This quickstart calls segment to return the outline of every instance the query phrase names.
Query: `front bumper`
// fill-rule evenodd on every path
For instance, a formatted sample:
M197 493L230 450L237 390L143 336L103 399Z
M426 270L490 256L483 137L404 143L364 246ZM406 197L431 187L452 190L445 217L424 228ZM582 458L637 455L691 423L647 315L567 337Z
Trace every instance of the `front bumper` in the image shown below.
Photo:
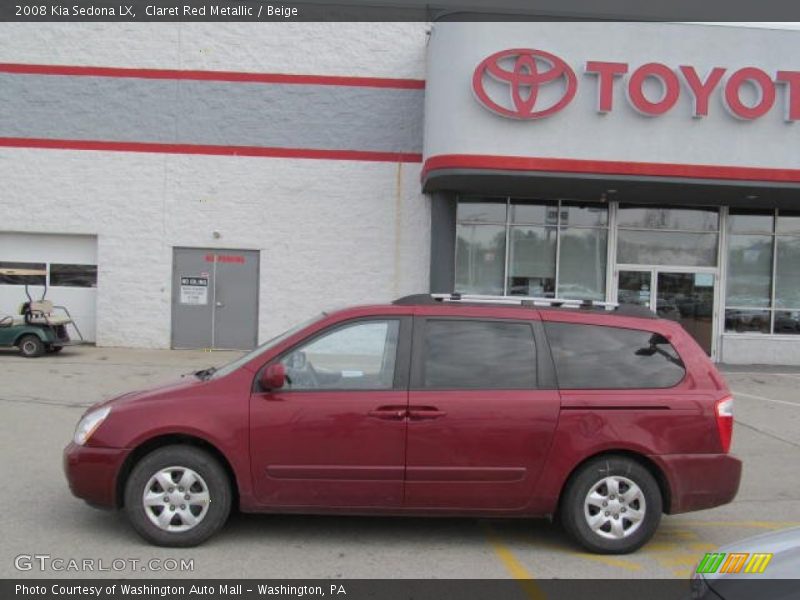
M80 446L72 442L65 447L63 454L63 468L72 494L92 505L103 508L113 508L117 506L116 488L117 476L129 450L113 448L99 448L87 446Z
M688 454L686 455L667 455L649 456L652 460L658 464L667 477L670 492L669 515L710 508L731 502L738 491L741 478L742 462L731 454Z

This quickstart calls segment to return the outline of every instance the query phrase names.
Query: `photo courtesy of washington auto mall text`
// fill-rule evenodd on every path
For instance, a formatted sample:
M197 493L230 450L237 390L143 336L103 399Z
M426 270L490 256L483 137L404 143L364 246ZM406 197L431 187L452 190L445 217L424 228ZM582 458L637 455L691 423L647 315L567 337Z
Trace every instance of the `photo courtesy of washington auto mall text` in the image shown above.
M625 3L608 0L300 0L0 0L0 442L0 600L190 600L206 598L297 600L800 600L800 57L800 4L795 0L720 0Z
M47 597L72 598L93 597L97 598L132 597L186 598L195 597L243 597L246 591L247 595L296 597L301 598L307 596L347 596L345 585L338 583L322 585L293 585L281 584L271 585L263 583L249 584L245 591L245 583L227 584L187 584L174 582L161 584L139 583L82 584L45 582L29 584L17 583L14 587L14 595L20 597Z

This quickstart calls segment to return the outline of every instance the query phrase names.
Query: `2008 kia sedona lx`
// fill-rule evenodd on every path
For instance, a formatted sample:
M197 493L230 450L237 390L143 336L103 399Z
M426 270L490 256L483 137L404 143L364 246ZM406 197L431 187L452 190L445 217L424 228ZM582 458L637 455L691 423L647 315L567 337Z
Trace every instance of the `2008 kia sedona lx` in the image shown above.
M416 295L384 305L351 308L328 314L290 330L223 368L198 371L188 380L115 398L88 409L63 455L71 492L93 505L124 508L135 530L158 545L187 546L202 542L223 526L234 503L244 512L277 512L535 517L557 515L571 537L590 551L621 554L641 547L653 534L662 516L730 503L738 489L742 463L729 454L733 422L733 400L722 377L697 343L677 324L637 308L555 305L529 300Z

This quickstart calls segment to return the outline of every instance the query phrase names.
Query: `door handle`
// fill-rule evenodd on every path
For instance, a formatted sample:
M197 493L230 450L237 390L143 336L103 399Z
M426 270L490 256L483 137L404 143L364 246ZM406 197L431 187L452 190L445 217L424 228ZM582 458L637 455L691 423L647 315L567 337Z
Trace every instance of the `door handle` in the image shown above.
M384 406L367 412L368 416L386 420L401 420L407 417L407 411L405 407L389 406Z
M216 307L223 307L224 305L224 303L220 301L217 301L216 303Z
M415 407L408 410L408 414L409 418L418 420L427 419L433 419L446 416L447 412L439 410L435 407Z

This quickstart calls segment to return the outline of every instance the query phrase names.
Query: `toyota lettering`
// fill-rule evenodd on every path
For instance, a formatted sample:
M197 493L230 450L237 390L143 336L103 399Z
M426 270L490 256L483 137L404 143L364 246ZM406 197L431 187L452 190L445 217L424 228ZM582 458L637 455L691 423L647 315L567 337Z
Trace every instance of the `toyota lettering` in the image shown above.
M631 69L628 63L589 60L585 64L583 74L595 82L596 111L602 114L613 112L616 95L622 94L631 108L646 117L657 117L672 111L684 92L690 97L692 117L701 118L709 116L712 97L732 116L745 122L768 115L783 93L784 119L790 122L800 119L800 71L780 70L771 75L763 69L751 66L732 69L715 66L705 70L682 64L676 68L657 62L650 62ZM510 49L494 53L481 61L473 72L472 85L475 96L481 105L500 116L522 120L532 120L550 116L567 107L576 95L578 84L574 70L559 56L537 49ZM549 93L551 101L541 101L542 89Z

